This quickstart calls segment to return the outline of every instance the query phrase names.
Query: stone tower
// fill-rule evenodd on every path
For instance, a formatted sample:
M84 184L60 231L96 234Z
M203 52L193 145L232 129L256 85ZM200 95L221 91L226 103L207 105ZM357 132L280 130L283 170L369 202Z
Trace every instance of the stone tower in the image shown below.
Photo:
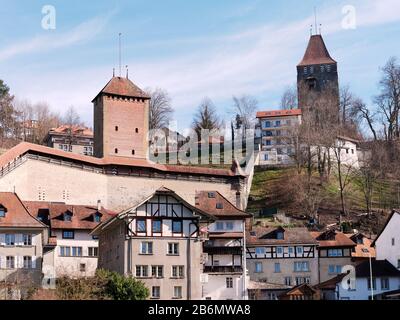
M297 67L297 76L298 98L299 108L304 109L304 108L313 106L313 101L322 95L328 96L329 95L332 106L336 108L339 114L339 93L338 76L337 63L330 55L326 47L323 39L321 35L317 34L318 35L312 35L309 41L304 57Z
M117 77L113 77L92 101L94 105L94 155L99 158L114 156L137 158L147 158L148 143L147 139L149 128L149 103L150 97L127 78Z

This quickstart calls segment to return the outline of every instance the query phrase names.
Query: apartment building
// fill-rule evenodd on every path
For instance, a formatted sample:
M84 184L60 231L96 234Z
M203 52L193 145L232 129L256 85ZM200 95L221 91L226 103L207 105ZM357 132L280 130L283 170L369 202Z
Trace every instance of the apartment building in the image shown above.
M259 122L261 140L259 161L258 165L285 165L292 164L293 160L292 156L294 153L293 133L301 123L301 119L302 111L299 109L294 109L290 110L278 110L258 112L256 116Z
M35 201L25 201L24 204L30 214L50 228L51 236L56 243L56 247L53 253L53 271L55 277L65 276L76 277L86 277L93 276L97 268L98 258L98 239L90 233L97 225L111 218L114 213L103 208L99 202L98 207L78 205L71 205L64 203L43 202Z
M351 266L356 264L352 259L352 254L355 250L356 244L343 233L332 229L321 232L311 232L312 237L318 242L319 277L319 283L324 282L329 280L342 273L345 266Z
M201 275L203 271L202 258L203 243L207 236L207 226L215 220L213 216L190 204L172 190L162 187L146 197L135 205L95 228L91 234L99 236L99 267L135 277L143 281L150 290L151 299L174 300L184 299L189 300L198 300L202 298L201 281Z
M289 288L305 283L314 285L318 283L318 258L317 241L310 234L306 228L256 227L246 233L246 252L247 266L252 284L249 291L250 298L257 299L276 300L280 294L284 293ZM253 282L258 282L264 285L257 285Z
M15 193L1 192L0 195L0 299L19 299L25 295L29 289L41 285L42 275L42 266L45 246L48 242L47 230L47 226L34 217L28 212L23 203Z
M75 126L65 125L59 126L61 127L51 129L46 136L43 141L48 147L83 155L92 156L93 154L93 131L90 129L85 127L74 125Z
M242 300L247 298L247 287L245 250L246 252L245 233L246 219L250 219L252 216L237 208L217 191L203 191L196 194L196 207L203 211L213 215L217 220L208 227L209 240L203 243L203 255L204 265L202 277L202 298L208 300Z

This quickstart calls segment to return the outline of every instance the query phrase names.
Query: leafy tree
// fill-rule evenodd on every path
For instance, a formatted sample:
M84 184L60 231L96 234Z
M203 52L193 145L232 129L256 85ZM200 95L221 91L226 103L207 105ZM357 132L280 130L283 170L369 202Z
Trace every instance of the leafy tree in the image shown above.
M133 277L125 277L115 272L111 272L109 278L109 280L106 286L106 293L114 300L144 300L148 298L149 294L149 290L142 282L138 280Z

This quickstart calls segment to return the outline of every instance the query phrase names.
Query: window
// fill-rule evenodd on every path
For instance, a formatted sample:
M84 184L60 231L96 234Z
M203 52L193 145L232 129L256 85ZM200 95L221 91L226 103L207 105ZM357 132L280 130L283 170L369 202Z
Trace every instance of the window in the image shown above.
M233 230L234 229L234 225L233 222L226 222L226 230Z
M6 259L6 268L9 269L14 269L15 267L15 257L13 256L7 256Z
M14 246L15 244L15 234L6 234L5 236L5 240L6 246Z
M282 132L281 134L281 130L276 130L276 136L281 136Z
M80 266L80 272L86 272L86 264L85 263L81 263Z
M223 209L223 204L221 203L216 203L216 209Z
M373 289L376 290L376 280L374 277L372 280ZM369 278L367 279L368 283L368 290L371 290L371 278Z
M303 255L303 247L296 247L296 251L297 255Z
M94 217L94 222L98 222L97 223L101 222L101 218L100 214L95 214Z
M327 72L330 72L331 70L331 66L329 65L326 66Z
M395 246L395 238L392 238L391 241L392 246Z
M64 221L71 222L72 220L72 214L68 212L69 213L64 213L64 216L63 214Z
M338 274L342 273L342 266L340 265L329 265L328 268L328 273L331 274Z
M4 218L6 213L6 211L4 207L0 207L0 218Z
M333 265L329 265L328 268L328 273L330 274L334 274L335 272L335 266Z
M283 247L276 247L276 250L277 254L282 254L283 252Z
M173 221L172 224L172 232L175 233L182 233L182 221Z
M307 67L304 67L303 72L306 76L307 73Z
M279 240L283 240L284 238L284 233L280 231L275 235L277 235L277 239Z
M266 128L270 128L271 126L271 122L269 121L265 121L264 124L265 129Z
M216 222L216 229L219 230L223 230L224 229L224 225L223 222Z
M208 198L215 198L216 197L214 192L209 192L208 194Z
M151 242L141 242L140 249L140 254L144 254L148 255L153 254L153 243Z
M24 256L23 259L24 263L23 268L26 269L31 269L32 267L32 257L28 256Z
M159 299L160 297L160 286L153 286L152 289L152 294L151 298L154 299Z
M159 266L152 266L152 277L161 278L163 278L164 275L163 270L163 266L157 265Z
M176 266L172 266L172 270L171 275L172 278L184 278L184 266L180 266L174 265Z
M309 262L307 261L297 261L295 262L294 263L294 271L297 272L306 272L310 271L309 266Z
M137 219L136 222L136 231L139 232L144 232L145 234L146 230L146 220L144 219Z
M114 152L115 150L115 154L118 154L118 148L115 148Z
M256 249L255 247L255 252L257 256L264 256L265 254L265 248L261 247L257 247Z
M181 299L182 297L182 287L180 286L174 286L174 291L173 298L176 299Z
M390 289L390 285L389 280L388 278L381 278L381 289L384 290L388 290Z
M60 249L60 256L65 257L71 256L71 248L66 246L61 246Z
M291 282L292 278L290 277L285 277L285 285L287 286L291 286Z
M278 155L283 155L283 151L282 148L277 148L276 150Z
M255 265L255 272L258 273L262 273L263 271L263 267L261 262L256 262Z
M400 269L400 259L398 259L397 264L397 268Z
M336 265L336 272L337 274L341 274L342 272L342 266L338 265Z
M270 140L266 140L265 143L265 145L270 146L271 146L272 141Z
M132 149L132 155L135 155L135 151L136 150Z
M280 273L281 272L280 263L275 263L274 266L274 272L276 273Z
M292 255L294 251L294 248L293 247L289 247L288 250L289 255Z
M115 126L115 131L118 131L119 129L119 127L117 126Z
M97 257L98 255L98 248L96 247L89 247L88 250L88 256L91 257Z
M329 249L328 252L328 257L339 257L343 256L343 252L342 249Z
M62 238L65 239L74 239L74 231L66 230L64 230L62 234Z
M311 277L296 277L296 285L300 285L306 283L306 284L310 284L311 279L309 278Z
M139 129L137 127L135 130L135 133L139 133Z
M179 243L168 243L168 254L171 255L179 255Z
M153 220L152 223L152 232L155 233L161 233L162 231L162 221L160 220Z
M280 127L281 125L281 121L279 120L275 122L275 127Z
M266 131L265 134L267 136L273 136L273 135L272 131Z
M136 277L140 278L143 277L148 277L148 266L146 265L137 265L136 268Z
M320 68L321 73L323 73L325 69L323 65L321 65Z
M78 257L82 256L82 247L72 247L72 256L76 257L80 256Z
M233 288L233 278L231 277L227 277L226 280L226 288Z

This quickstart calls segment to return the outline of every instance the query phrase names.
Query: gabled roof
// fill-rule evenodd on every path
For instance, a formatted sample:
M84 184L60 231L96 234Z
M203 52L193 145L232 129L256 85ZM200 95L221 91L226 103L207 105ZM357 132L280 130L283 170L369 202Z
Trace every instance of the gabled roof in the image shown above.
M372 265L372 271L373 277L399 277L400 279L400 270L396 269L389 261L385 260L373 260L371 261ZM370 262L368 261L364 261L364 262L360 264L355 267L355 273L357 278L362 278L366 277L369 278L370 276Z
M196 208L197 208L214 216L220 218L245 218L253 216L239 209L228 200L220 193L217 191L200 191L196 193Z
M97 98L98 95L102 94L106 94L124 97L139 98L146 99L150 99L149 95L147 94L141 89L133 83L130 79L121 77L113 77L99 93L93 101Z
M300 294L306 296L311 296L317 293L317 290L315 289L310 285L306 283L304 283L290 289L290 290L280 295L280 297L288 296L292 295L296 295L296 296Z
M256 117L257 118L276 117L295 116L301 115L302 114L302 110L300 109L291 109L287 110L279 110L263 111L257 112Z
M331 64L337 62L333 59L332 59L327 49L323 39L321 35L312 35L310 38L305 54L302 60L298 65L299 67L304 66L311 65L326 64Z
M340 247L354 247L357 245L343 233L335 230L327 230L324 232L310 232L311 236L316 240L317 240L319 244L319 248Z
M100 222L104 222L117 214L102 207L99 211L95 206L75 205L68 205L64 203L56 202L25 201L24 201L25 206L32 216L39 217L40 215L43 219L43 213L47 214L49 223L51 229L57 229L90 230L94 229L99 223L93 220L94 215L100 214ZM71 221L64 221L64 214L69 214L71 214Z
M47 226L38 220L28 212L26 208L23 203L15 193L5 192L0 192L0 205L6 209L6 213L4 218L0 218L0 227L31 228L46 228Z
M335 277L314 286L315 289L326 290L335 290L337 283L341 282L343 279L347 274L343 274L340 274Z
M110 225L116 221L121 220L128 216L132 212L155 196L158 195L171 196L188 208L193 211L200 216L213 222L216 218L210 214L201 210L201 209L197 208L189 203L172 190L162 186L154 192L145 197L141 200L131 207L121 212L113 217L102 223L97 226L92 232L92 234L98 234L102 230L106 229Z
M382 229L372 243L371 246L375 246L375 244L378 239L384 231L391 220L395 214L399 214L400 216L400 210L398 209L393 209L391 215L390 215Z
M246 241L247 245L274 245L297 244L312 244L317 245L317 241L311 236L307 228L300 228L302 227L294 228L268 227L255 227L250 231L246 231ZM278 239L274 236L278 230L284 233L284 239Z
M80 162L84 164L99 166L111 166L109 165L145 168L150 168L158 171L170 173L201 175L224 177L231 177L238 176L243 177L242 171L234 163L231 170L201 167L178 165L168 165L158 164L145 159L139 159L127 157L114 157L110 156L103 158L99 158L77 154L26 142L22 142L17 145L0 156L0 168L6 166L17 158L28 153L38 154L46 156Z
M346 236L350 239L356 244L355 250L356 251L352 252L352 257L357 258L369 258L370 256L375 259L376 255L375 248L371 247L372 240L367 237L361 233L356 233L354 234L346 234ZM357 242L357 239L362 239L363 243L361 244Z

